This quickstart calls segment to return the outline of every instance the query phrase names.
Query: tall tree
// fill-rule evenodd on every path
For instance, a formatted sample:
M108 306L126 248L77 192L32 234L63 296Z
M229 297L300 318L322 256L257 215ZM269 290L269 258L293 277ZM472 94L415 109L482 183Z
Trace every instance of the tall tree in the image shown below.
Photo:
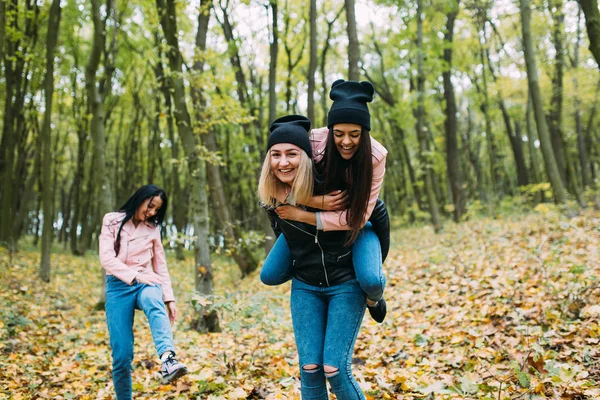
M419 154L424 177L425 187L429 205L429 209L434 229L438 233L441 229L441 222L439 213L438 204L434 188L432 159L429 155L429 146L425 123L424 96L425 97L424 47L423 32L423 0L417 0L417 93L416 126L417 136L419 143Z
M196 236L195 247L195 266L194 271L196 291L205 296L212 295L214 283L213 271L208 243L209 226L208 211L208 196L206 190L206 173L205 166L200 157L198 147L198 140L193 131L192 121L187 107L186 100L185 86L183 76L183 59L179 48L176 9L176 0L156 0L157 9L165 39L169 47L167 54L170 69L169 82L171 86L175 117L179 134L187 159L191 183L190 187L191 197L192 224ZM201 332L213 332L220 331L219 321L215 310L203 308L198 310L197 317L194 322L194 328Z
M355 10L355 0L344 0L347 23L348 45L348 79L358 81L359 79L359 70L360 52L357 29Z
M278 4L277 0L270 0L269 5L271 12L271 39L269 47L270 62L269 69L269 107L268 122L269 124L277 118L277 92L276 94L277 78L278 52L279 43L278 42L279 37L278 20ZM269 253L275 242L274 237L269 230L271 226L267 227L266 221L263 220L263 222L265 233L265 240L264 247L267 254Z
M46 282L50 282L50 257L53 228L53 186L51 180L52 153L51 146L51 129L52 101L54 89L54 54L57 43L61 16L60 0L53 0L49 12L48 29L46 45L46 71L44 79L44 90L45 106L43 127L41 132L42 140L42 194L43 214L44 220L43 225L40 268L39 273L40 279Z
M323 118L322 125L325 126L327 125L328 110L328 84L326 72L327 61L327 57L330 47L330 41L334 25L341 15L344 10L344 7L341 7L332 20L327 20L327 31L326 35L321 52L320 59L321 90L321 107L323 111Z
M311 122L315 125L315 108L314 104L315 82L315 75L317 67L318 58L317 53L317 10L317 4L316 0L310 0L309 20L310 24L310 34L309 57L308 79L307 104L307 115Z
M586 187L592 183L588 149L585 142L585 137L583 127L582 118L581 101L579 91L579 80L577 74L577 70L579 63L579 48L581 40L581 7L578 7L578 13L576 35L573 51L572 64L572 68L575 70L573 74L574 100L574 113L575 127L577 139L577 146L583 186Z
M555 49L554 70L552 76L552 92L550 109L548 115L550 133L552 145L558 168L565 186L569 187L568 176L567 154L562 131L563 88L564 64L565 64L564 49L564 22L565 16L563 10L563 0L549 0L548 7L553 20L552 37L552 41Z
M584 13L586 21L586 25L589 41L590 43L589 48L595 59L600 70L600 12L598 2L597 0L578 0Z
M206 160L207 177L215 210L228 245L234 247L233 257L243 275L246 276L258 267L258 262L249 250L243 243L241 231L238 224L233 221L229 200L225 193L220 167L217 163ZM212 0L201 0L198 22L198 29L196 37L196 55L193 70L198 77L202 76L204 68L204 60L206 48L206 41L212 6ZM192 88L192 96L198 115L197 122L205 119L206 98L200 86L195 84ZM201 137L203 143L211 153L216 154L218 151L214 128L203 129L197 125L196 130L202 132Z
M105 113L104 101L110 91L112 74L114 70L114 56L116 45L115 39L117 26L115 5L111 0L107 0L105 7L105 20L101 19L100 0L91 0L91 10L93 25L92 44L89 58L85 69L86 89L88 105L88 111L91 115L90 128L93 145L93 155L94 165L93 172L94 183L90 187L90 195L94 187L94 196L97 200L95 209L88 230L84 232L86 241L85 248L90 248L92 233L99 228L102 215L110 211L113 207L112 189L109 180L109 176L106 172L106 152ZM113 16L113 38L109 51L106 47L106 35L107 21ZM103 308L106 299L105 286L105 270L102 268L102 278L103 288L99 301L96 306L97 310ZM102 56L104 59L104 67L103 76L98 80L97 76Z
M453 44L454 25L459 9L459 0L451 1L451 8L446 14L446 29L444 33L445 47L444 46L443 58L446 64L443 74L444 96L446 105L445 112L446 154L447 171L451 189L454 208L454 219L457 223L464 213L466 202L463 187L457 136L457 109L454 88L452 81L452 66Z
M565 190L563 184L554 154L543 108L543 100L539 84L533 39L531 29L531 12L529 0L520 0L520 9L522 28L522 38L526 64L529 88L532 100L534 114L539 138L546 167L546 171L552 187L556 203L561 204L565 204L567 200L567 195Z

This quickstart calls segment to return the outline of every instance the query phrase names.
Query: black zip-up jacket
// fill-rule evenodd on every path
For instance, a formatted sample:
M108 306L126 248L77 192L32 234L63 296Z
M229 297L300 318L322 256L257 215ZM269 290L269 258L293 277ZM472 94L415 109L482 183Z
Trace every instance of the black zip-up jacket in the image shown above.
M356 277L352 260L352 245L344 246L347 231L317 231L315 226L295 221L283 220L275 213L274 209L267 210L274 231L277 236L282 233L284 234L290 249L294 271L294 277L310 285L323 287L332 286L343 283ZM372 224L381 244L383 262L387 256L390 242L390 228L389 217L384 202L379 198L369 220Z

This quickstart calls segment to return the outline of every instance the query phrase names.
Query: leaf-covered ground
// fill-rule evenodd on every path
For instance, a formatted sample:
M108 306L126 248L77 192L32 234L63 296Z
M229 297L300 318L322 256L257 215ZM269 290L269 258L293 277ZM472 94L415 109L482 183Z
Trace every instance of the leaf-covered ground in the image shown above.
M600 308L598 304L600 261L600 214L589 211L574 219L567 219L554 213L536 214L494 220L486 219L446 226L444 233L436 235L427 227L394 231L392 252L386 263L388 316L381 326L366 316L356 345L354 372L370 399L457 398L504 399L566 398L577 399L600 399ZM19 252L11 258L5 250L0 248L0 398L21 399L114 399L110 374L110 357L104 312L93 311L100 294L100 266L93 254L80 259L66 254L53 254L53 279L49 285L37 280L38 252ZM179 355L192 372L174 385L159 385L156 376L159 367L144 315L137 312L135 330L134 390L137 398L193 399L299 399L297 362L288 304L289 284L276 288L263 287L256 274L242 281L229 278L235 271L231 265L217 263L217 296L212 302L221 315L222 333L200 335L188 328L193 317L191 260L178 263L172 260L170 266L181 315L174 329Z

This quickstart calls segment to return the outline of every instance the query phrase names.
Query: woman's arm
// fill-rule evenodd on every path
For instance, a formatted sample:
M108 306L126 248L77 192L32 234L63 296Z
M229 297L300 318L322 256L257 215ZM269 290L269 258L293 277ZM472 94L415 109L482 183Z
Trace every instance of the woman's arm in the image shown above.
M169 272L167 266L166 257L161 240L159 228L155 228L153 240L153 256L152 260L154 272L161 277L162 285L163 299L165 303L175 301L175 299L173 291Z
M372 213L380 193L385 171L386 153L378 163L374 164L371 191L368 206L363 218L361 225L361 227L364 226L369 219ZM347 223L347 210L341 211L328 211L320 212L320 217L324 231L337 230L351 230Z

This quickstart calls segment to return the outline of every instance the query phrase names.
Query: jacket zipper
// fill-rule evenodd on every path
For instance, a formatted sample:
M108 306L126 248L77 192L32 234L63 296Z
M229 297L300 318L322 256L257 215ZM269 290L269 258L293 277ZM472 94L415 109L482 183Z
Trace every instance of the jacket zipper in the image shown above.
M338 256L337 261L339 262L340 259L350 254L352 252L350 251L342 255Z
M282 220L287 223L291 226L310 236L314 236L315 240L315 242L319 247L321 251L321 257L323 269L327 286L330 286L327 272L324 259L324 252L318 240L318 230L316 230L316 235L312 235L312 234L290 223L285 220Z

